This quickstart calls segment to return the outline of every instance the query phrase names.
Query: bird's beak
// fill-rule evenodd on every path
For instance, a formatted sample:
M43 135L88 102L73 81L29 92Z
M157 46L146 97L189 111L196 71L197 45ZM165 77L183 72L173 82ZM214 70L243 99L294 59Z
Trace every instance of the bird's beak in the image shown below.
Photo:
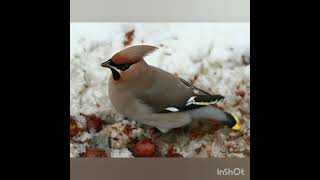
M236 122L236 124L231 128L234 130L239 131L240 129L240 120L236 115L232 114L231 114L234 118Z
M112 61L110 60L107 61L101 64L102 67L107 67L108 68L115 69L115 67L111 65Z

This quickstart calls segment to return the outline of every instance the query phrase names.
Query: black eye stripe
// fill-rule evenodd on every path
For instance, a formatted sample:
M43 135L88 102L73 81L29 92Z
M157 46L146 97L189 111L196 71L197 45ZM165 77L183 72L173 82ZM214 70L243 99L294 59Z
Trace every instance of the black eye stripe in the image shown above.
M123 71L127 70L128 69L129 69L132 64L115 64L111 59L109 64L114 67L115 67L120 70Z
M132 64L121 64L114 66L118 69L123 71L129 69Z

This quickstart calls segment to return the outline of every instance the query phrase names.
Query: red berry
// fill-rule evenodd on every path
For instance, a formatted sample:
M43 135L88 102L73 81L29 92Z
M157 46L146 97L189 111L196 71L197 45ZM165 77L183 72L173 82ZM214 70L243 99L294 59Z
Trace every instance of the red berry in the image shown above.
M102 130L103 126L103 124L102 120L94 115L88 115L90 116L86 116L87 123L86 121L87 129L88 131L93 130L96 132L98 132Z
M154 157L156 154L156 149L155 145L150 142L151 141L146 140L142 140L138 142L133 146L133 155L136 157Z
M105 157L107 157L107 155L103 149L95 148L87 148L85 153L83 157L90 158Z
M70 120L70 136L71 138L75 136L78 132L78 129L75 119L71 117Z
M171 146L168 150L168 151L166 155L168 157L184 158L183 157L181 154L177 153L175 148Z

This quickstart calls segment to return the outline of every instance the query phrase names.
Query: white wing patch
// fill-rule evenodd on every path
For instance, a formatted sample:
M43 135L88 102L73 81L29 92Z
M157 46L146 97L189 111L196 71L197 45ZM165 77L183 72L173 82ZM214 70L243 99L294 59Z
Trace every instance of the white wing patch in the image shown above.
M193 89L193 93L195 94L199 94L201 92L199 90L195 89Z
M196 102L195 100L196 96L192 96L191 99L190 97L186 104L186 106L193 105L191 104L196 105L202 105L206 106L207 105L211 105L215 104L219 102L221 102L224 100L222 99L209 102Z
M188 106L195 103L195 100L196 96L192 96L191 99L190 97L186 104L186 106Z
M217 100L210 102L195 102L191 104L198 105L212 105L217 103L219 101Z
M180 110L174 107L169 107L165 109L172 112L178 112Z

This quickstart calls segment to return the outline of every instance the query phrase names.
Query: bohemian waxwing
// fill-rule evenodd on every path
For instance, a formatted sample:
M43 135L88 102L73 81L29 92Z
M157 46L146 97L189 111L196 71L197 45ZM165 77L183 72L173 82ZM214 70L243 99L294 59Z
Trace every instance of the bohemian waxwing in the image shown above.
M109 96L112 104L119 113L130 119L138 122L144 124L158 128L163 133L167 132L171 129L181 127L189 124L192 120L201 119L213 120L221 123L235 130L240 130L240 122L238 117L230 113L220 110L212 105L224 99L224 97L219 95L212 95L196 87L184 80L174 75L146 63L143 57L157 49L156 47L145 45L136 45L123 50L117 53L109 60L101 64L101 66L110 68L112 74L109 79Z

